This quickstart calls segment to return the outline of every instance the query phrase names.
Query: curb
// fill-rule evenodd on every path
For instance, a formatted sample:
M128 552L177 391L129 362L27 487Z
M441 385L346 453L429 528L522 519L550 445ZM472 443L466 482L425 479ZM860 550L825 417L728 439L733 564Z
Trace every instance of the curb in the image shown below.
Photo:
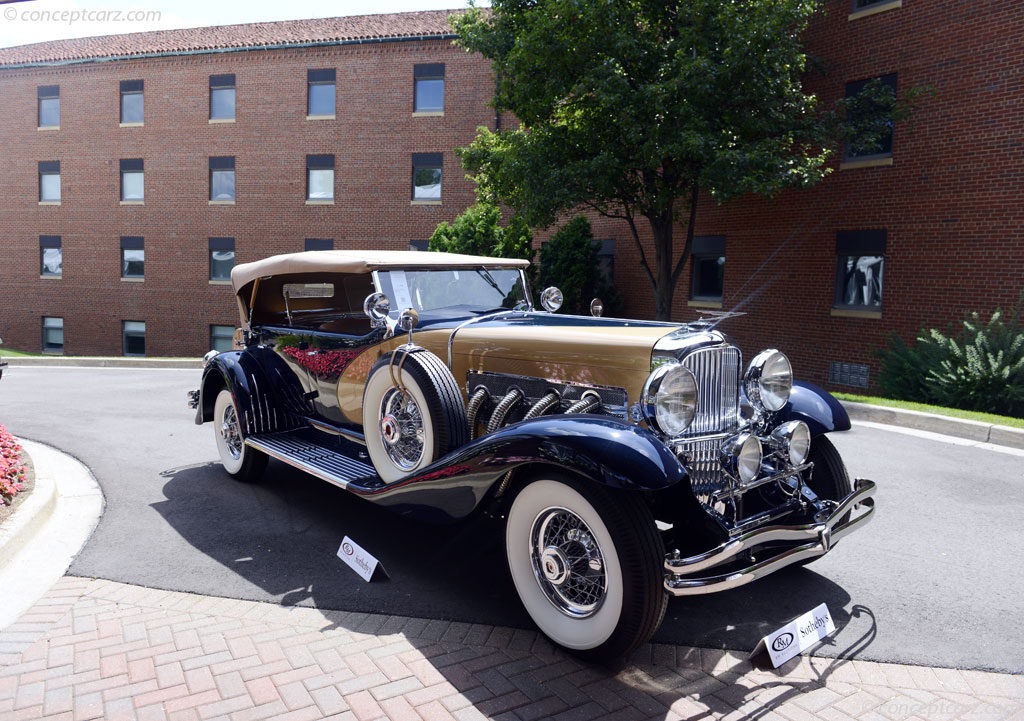
M40 598L64 575L95 529L104 509L104 497L97 481L87 467L75 458L52 447L22 438L21 443L25 451L32 459L36 474L36 489L41 492L35 506L29 509L29 505L36 497L36 491L9 520L18 520L9 533L5 523L5 538L0 549L0 587L3 591L3 602L0 606L0 630L13 623Z
M852 420L866 421L911 428L986 443L1024 449L1024 429L956 418L918 411L894 408L849 401L840 401Z
M180 359L105 357L70 357L53 355L53 356L5 357L10 369L17 367L48 366L120 368L154 368L187 369L202 369L202 359Z
M56 508L58 498L56 481L51 477L37 472L33 491L0 529L0 571L10 564L21 550L33 539L50 518ZM23 444L23 452L31 456Z

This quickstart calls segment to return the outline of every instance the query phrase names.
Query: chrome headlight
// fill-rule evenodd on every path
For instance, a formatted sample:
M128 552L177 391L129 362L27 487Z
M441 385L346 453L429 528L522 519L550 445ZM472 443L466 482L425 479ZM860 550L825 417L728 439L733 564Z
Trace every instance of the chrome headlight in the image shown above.
M744 376L744 390L749 401L757 409L763 411L777 411L783 408L789 400L793 382L791 364L786 355L774 348L763 351L753 358Z
M762 457L762 447L757 437L748 433L741 433L726 440L722 445L720 451L720 460L725 469L732 475L744 482L750 482L757 478L760 472Z
M661 366L651 373L645 385L643 409L645 418L649 426L670 437L681 435L690 425L696 413L697 397L697 386L695 378L690 370L677 363L671 363Z
M777 447L785 451L791 464L800 465L808 459L811 441L811 434L808 425L801 421L789 421L779 426L772 431L771 436L772 443Z

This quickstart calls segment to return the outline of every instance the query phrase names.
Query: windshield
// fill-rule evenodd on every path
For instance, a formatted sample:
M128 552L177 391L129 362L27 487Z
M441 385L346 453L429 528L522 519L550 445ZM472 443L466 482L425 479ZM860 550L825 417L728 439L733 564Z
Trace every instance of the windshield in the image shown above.
M393 314L410 307L414 308L420 313L438 315L447 310L451 314L475 314L513 308L526 298L521 272L517 269L479 269L385 270L379 274L381 289L390 299Z

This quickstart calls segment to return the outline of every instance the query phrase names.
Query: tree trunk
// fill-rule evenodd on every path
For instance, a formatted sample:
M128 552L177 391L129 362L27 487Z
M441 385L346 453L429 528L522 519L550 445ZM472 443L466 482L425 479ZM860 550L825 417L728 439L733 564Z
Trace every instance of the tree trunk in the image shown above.
M648 217L652 229L655 251L655 285L654 289L655 303L655 318L659 321L670 321L675 287L673 252L673 219L671 211Z

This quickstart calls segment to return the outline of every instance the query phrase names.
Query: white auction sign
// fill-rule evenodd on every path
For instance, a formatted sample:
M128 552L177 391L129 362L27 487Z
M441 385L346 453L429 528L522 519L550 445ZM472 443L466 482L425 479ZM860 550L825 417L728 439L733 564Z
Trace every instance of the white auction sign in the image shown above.
M378 566L384 570L375 557L345 535L337 554L341 559L361 576L365 581L369 582Z
M766 649L775 669L835 631L834 623L826 604L822 603L812 610L798 617L779 629L761 639L750 656L754 656Z

